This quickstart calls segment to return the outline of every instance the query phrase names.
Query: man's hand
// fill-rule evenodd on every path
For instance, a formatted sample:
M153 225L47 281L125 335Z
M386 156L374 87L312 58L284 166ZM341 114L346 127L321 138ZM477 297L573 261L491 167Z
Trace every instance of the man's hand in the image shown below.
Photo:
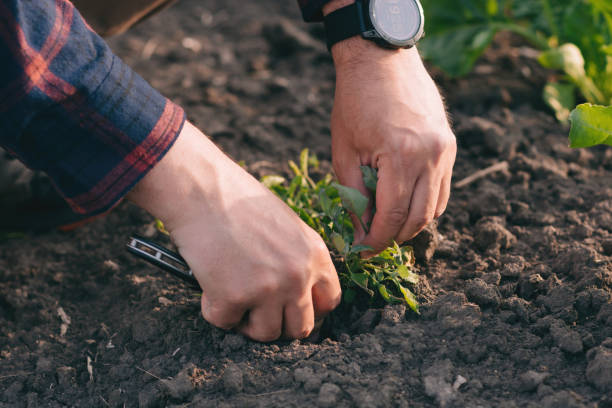
M170 233L180 252L192 269L203 290L202 313L205 319L215 326L226 329L234 328L257 341L272 341L283 335L290 338L306 338L313 329L315 318L322 317L338 305L341 293L338 278L326 246L318 234L305 224L284 203L225 155L197 129L187 122L176 143L166 155L143 179L129 195L130 199L161 219Z
M371 221L371 228L367 235L358 227L357 240L363 239L361 244L372 246L377 253L387 247L392 241L403 242L415 236L429 223L444 212L450 193L451 176L456 154L456 140L448 122L441 97L433 81L424 67L416 49L402 50L387 50L359 37L354 37L336 44L332 50L337 75L335 101L331 119L333 167L341 183L358 189L367 195L360 171L360 165L368 165L377 169L379 178L376 197L376 212ZM333 0L323 9L326 14L353 1L349 0ZM366 213L364 222L370 221L371 216Z

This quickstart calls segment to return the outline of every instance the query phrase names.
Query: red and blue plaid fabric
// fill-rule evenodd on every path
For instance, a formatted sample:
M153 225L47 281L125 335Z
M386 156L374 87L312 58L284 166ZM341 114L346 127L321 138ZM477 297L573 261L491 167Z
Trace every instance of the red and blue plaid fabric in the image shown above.
M161 95L112 53L104 41L90 28L70 2L66 0L1 0L0 5L0 145L34 169L46 172L75 212L86 214L102 213L115 205L163 156L173 144L186 119L182 109ZM321 8L328 0L298 0L305 20L312 21L321 18Z
M46 171L75 212L86 214L94 214L106 211L114 205L160 160L176 139L185 121L184 110L162 96L112 53L104 41L90 29L70 2L65 0L1 0L0 5L0 144L31 168Z

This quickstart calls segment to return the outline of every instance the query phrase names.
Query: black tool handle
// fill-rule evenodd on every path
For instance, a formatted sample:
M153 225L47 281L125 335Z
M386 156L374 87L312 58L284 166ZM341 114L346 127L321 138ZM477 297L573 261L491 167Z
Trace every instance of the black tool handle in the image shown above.
M136 256L164 270L185 281L196 288L200 289L199 284L185 260L179 254L146 239L138 236L131 236L127 246L127 250Z

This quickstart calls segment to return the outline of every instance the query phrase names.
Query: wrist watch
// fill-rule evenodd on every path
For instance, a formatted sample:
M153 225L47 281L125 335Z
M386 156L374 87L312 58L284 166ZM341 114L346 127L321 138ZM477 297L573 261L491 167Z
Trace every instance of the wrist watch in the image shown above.
M365 39L370 40L383 47L395 49L402 48L409 48L415 45L424 34L424 16L422 7L419 0L356 0L354 3L339 9L325 16L324 21L326 31L328 48L339 42L354 36L360 35Z

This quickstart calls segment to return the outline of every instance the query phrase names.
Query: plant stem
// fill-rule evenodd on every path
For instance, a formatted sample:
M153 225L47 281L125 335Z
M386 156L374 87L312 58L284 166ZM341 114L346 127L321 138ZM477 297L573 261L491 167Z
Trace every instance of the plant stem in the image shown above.
M366 233L367 235L369 232L369 228L368 228L360 217L358 217L360 223L362 227Z

